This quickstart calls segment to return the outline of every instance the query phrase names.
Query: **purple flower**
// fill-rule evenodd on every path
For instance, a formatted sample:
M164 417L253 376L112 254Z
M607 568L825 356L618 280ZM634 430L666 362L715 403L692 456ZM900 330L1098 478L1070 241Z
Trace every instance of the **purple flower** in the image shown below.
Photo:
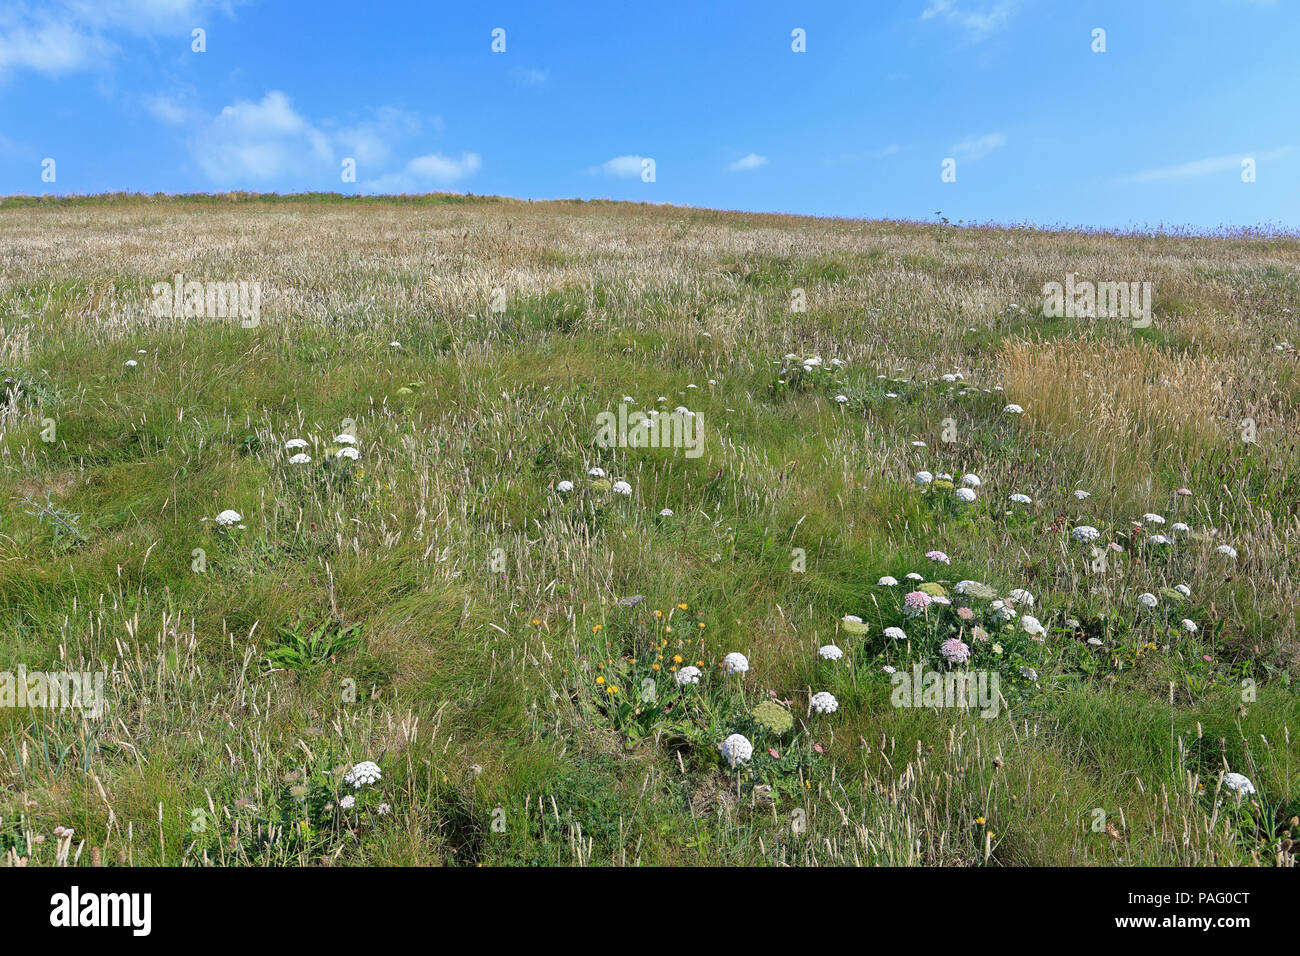
M912 617L922 615L932 602L931 596L921 591L913 591L906 594L904 598L904 611L907 616Z
M940 647L940 654L950 663L964 663L970 659L970 648L958 638L949 638Z

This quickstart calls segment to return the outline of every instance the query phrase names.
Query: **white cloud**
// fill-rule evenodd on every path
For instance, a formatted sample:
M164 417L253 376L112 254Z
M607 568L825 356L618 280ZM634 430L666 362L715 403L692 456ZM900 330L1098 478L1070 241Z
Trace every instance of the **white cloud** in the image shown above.
M1006 27L1012 15L1020 5L1020 0L997 0L991 4L981 4L977 10L967 6L959 6L956 0L932 0L921 16L922 21L939 19L962 30L969 42L977 42Z
M974 161L984 157L1005 144L1006 140L1005 136L998 131L981 136L968 138L952 146L951 151L954 155L970 161Z
M52 76L56 76L82 69L111 55L115 48L103 38L87 33L69 23L47 19L40 22L22 24L6 28L0 35L0 75L11 70L30 69Z
M623 178L640 178L642 170L642 164L645 157L638 155L624 155L613 158L598 166L589 168L588 173L608 175Z
M432 187L456 182L476 174L483 162L477 153L465 152L458 159L438 153L416 156L395 172L384 172L400 139L421 132L426 120L394 107L382 107L368 117L346 125L330 120L314 120L298 112L285 92L272 89L258 101L235 101L214 117L199 122L189 146L196 163L209 179L220 185L248 184L261 186L285 182L293 188L340 187L343 159L355 159L358 171L370 177L361 188L373 192L429 191ZM159 95L147 103L152 113L164 121L188 122L196 115L173 97ZM441 119L427 118L435 129L441 129Z
M745 156L733 162L727 167L729 171L745 171L757 169L767 164L768 161L766 157L754 153L750 153Z
M240 101L224 108L216 118L198 133L190 149L203 172L215 182L235 182L245 180L267 181L286 176L307 177L320 174L333 165L333 153L328 136L294 110L288 96L280 91L272 90L259 102Z
M180 102L176 96L165 94L157 94L145 98L145 106L149 113L162 122L172 125L181 125L194 118L194 110Z
M49 0L35 7L27 3L10 3L6 0L6 7L0 13L0 75L12 70L28 69L54 76L102 65L120 51L105 33L118 32L141 36L184 30L188 41L188 29L200 25L206 14L213 11L231 12L232 0Z
M404 193L429 191L432 187L447 186L470 177L481 168L482 160L478 153L466 152L458 159L439 154L428 154L411 159L401 171L384 175L363 183L364 191L371 193Z
M1265 162L1280 158L1294 151L1293 145L1280 148L1264 152L1242 153L1196 160L1180 164L1144 170L1122 178L1121 182L1140 183L1182 180L1231 171L1239 171L1243 160L1250 157L1257 162Z
M353 158L362 166L375 167L383 166L389 161L393 146L401 139L419 132L422 125L420 117L392 107L383 107L375 113L373 118L348 126L341 127L333 132L332 139L344 154ZM440 125L440 121L435 119L435 125Z

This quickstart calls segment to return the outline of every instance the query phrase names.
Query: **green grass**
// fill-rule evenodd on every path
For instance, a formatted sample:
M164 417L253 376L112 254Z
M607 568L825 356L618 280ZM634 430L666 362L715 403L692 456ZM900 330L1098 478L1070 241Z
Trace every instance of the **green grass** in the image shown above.
M813 864L990 865L1291 864L1283 842L1300 805L1297 477L1295 354L1273 346L1300 341L1295 239L1129 237L818 220L596 202L532 204L454 196L365 201L321 196L9 198L0 209L0 245L15 267L0 300L6 332L0 448L0 671L104 671L108 714L0 705L0 857L6 864L445 865ZM1039 288L1069 264L1105 279L1144 275L1159 261L1154 328L1041 318ZM999 674L1003 701L996 718L961 709L893 706L888 667L947 670L938 646L950 636L970 645L973 669ZM257 279L267 288L262 324L151 318L148 288L177 269L198 280ZM596 446L596 417L629 396L637 409L688 407L704 418L705 453ZM1041 642L953 587L962 579L1034 592ZM1107 405L1099 411L1083 378L1045 381L1015 364L1056 345L1076 346ZM909 571L940 584L955 604L919 619L901 613ZM1144 511L1192 526L1168 551L1128 536ZM974 505L911 477L921 470L982 477ZM1119 548L1099 575L1069 529L1090 523ZM289 208L298 224L275 248L247 240ZM724 765L717 744L737 732L755 744L746 767ZM354 791L342 775L364 759L379 763L383 780ZM754 706L788 700L790 730L765 728ZM1259 792L1242 800L1219 788L1222 771L1246 773ZM749 656L750 672L728 678L718 665L733 650ZM679 689L672 670L700 662L700 684ZM310 465L289 464L288 438L307 439ZM1149 358L1152 383L1109 356ZM346 430L357 436L358 461L335 457ZM53 259L29 248L42 235L63 240ZM810 712L816 691L835 694L835 713ZM141 236L107 257L94 239ZM1242 443L1235 422L1256 419L1259 442ZM1225 286L1253 290L1250 305L1231 306ZM1167 372L1182 405L1157 395ZM240 528L213 521L226 508L241 514ZM807 312L790 310L793 288L805 289ZM1163 595L1154 612L1138 606L1140 592ZM816 652L832 642L845 652L834 664Z

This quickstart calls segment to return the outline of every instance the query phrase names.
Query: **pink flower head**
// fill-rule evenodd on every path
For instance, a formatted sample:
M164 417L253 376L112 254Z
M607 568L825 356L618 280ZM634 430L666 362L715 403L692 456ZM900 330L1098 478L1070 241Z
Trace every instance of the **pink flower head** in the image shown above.
M974 613L972 609L968 607L962 607L957 609L958 616L963 620L972 620L974 617Z
M940 654L950 663L964 663L970 659L970 648L963 642L957 638L949 638L940 647Z
M1186 488L1179 488L1176 493L1181 496L1191 496L1192 494L1191 490Z
M913 591L906 594L904 598L904 611L909 617L922 615L932 602L931 596L921 591Z
M949 557L944 552L936 550L931 550L925 554L926 558L939 563L949 564L951 563Z

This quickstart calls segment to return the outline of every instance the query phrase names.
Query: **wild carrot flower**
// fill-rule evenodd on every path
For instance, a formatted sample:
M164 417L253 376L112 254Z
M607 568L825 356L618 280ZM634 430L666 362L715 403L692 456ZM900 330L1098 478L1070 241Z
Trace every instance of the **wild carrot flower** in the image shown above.
M958 638L950 638L942 643L940 647L940 654L950 663L964 663L970 659L970 648Z

